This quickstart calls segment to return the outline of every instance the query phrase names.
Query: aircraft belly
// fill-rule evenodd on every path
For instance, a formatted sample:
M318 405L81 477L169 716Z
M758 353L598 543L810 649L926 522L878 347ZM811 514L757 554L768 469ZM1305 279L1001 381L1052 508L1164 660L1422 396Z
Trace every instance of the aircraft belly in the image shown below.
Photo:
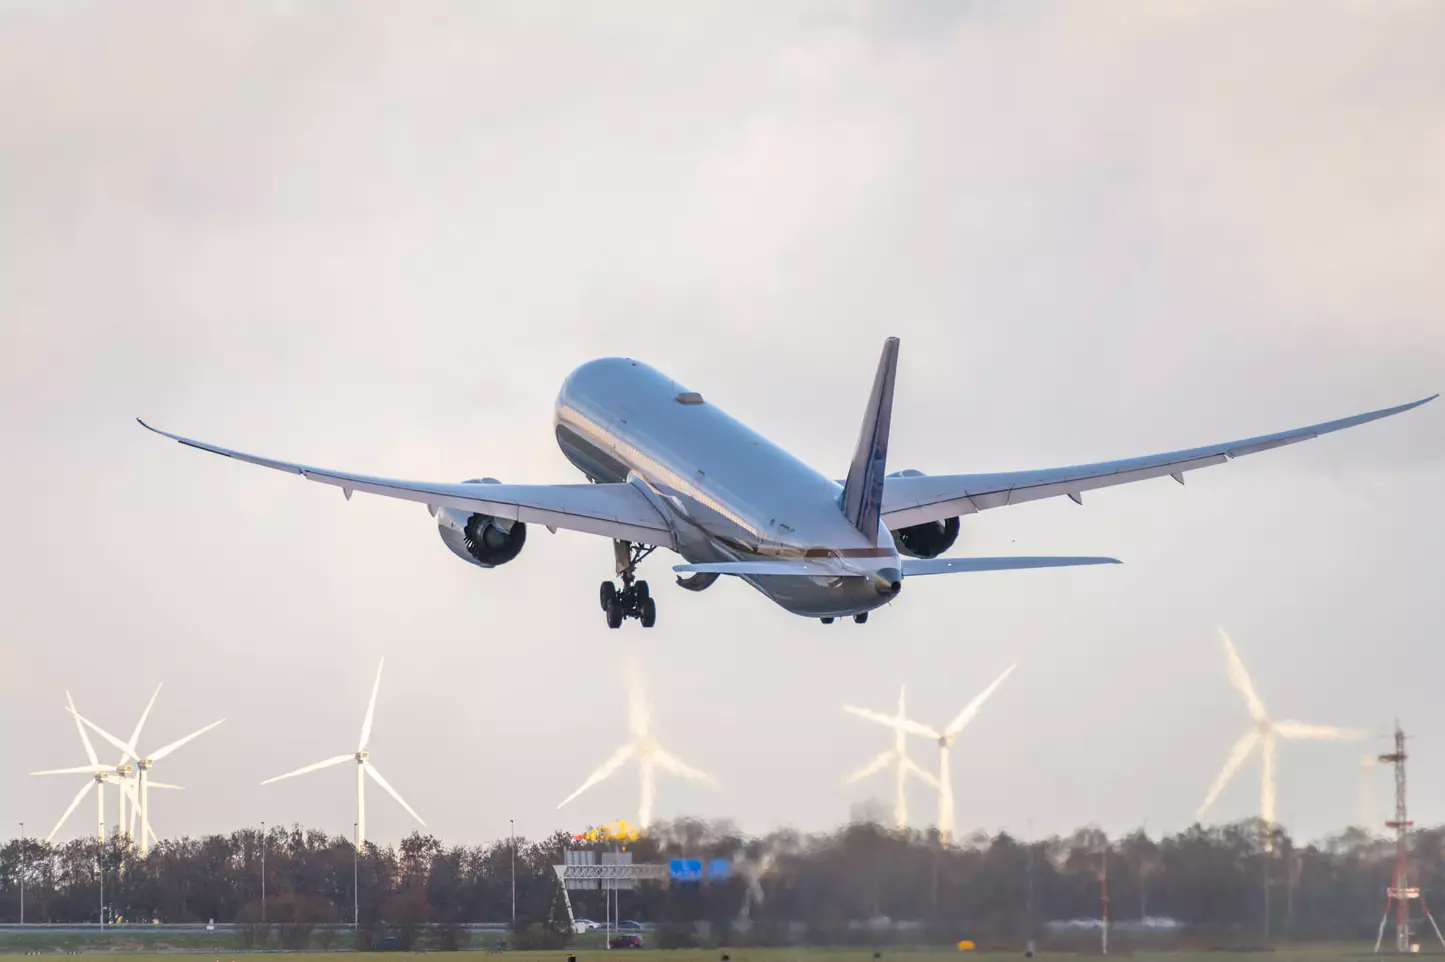
M872 610L892 599L878 594L867 580L858 578L836 579L829 585L822 579L791 576L744 576L743 580L790 613L808 617L839 617Z

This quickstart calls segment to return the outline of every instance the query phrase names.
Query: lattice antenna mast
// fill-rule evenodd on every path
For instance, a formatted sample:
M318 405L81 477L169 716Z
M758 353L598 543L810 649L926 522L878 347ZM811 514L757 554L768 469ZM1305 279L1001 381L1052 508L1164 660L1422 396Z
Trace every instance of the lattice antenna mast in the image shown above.
M1396 838L1396 859L1390 883L1387 889L1387 905L1378 930L1375 952L1379 953L1392 904L1396 915L1396 950L1400 953L1412 953L1410 900L1419 899L1423 913L1443 946L1445 939L1428 908L1421 889L1411 885L1409 864L1408 835L1413 823L1408 819L1406 793L1407 789L1405 735L1397 720L1394 735L1394 752L1380 755L1377 760L1394 765L1396 794L1395 818L1385 823L1386 827L1394 829Z

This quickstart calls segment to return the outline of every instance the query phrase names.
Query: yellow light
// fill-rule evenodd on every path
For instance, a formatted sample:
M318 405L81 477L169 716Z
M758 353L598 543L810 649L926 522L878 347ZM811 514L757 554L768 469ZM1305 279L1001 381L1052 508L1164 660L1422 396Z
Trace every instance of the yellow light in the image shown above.
M972 951L976 948L974 942L969 940L962 940L957 943L957 949L961 951Z

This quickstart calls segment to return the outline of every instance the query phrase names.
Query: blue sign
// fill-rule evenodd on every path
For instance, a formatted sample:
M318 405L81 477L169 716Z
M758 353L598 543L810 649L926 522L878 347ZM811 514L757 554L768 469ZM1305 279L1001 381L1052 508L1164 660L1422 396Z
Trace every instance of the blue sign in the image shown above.
M708 877L710 881L717 882L722 882L727 880L730 875L730 860L723 858L709 860L708 869Z
M700 859L671 859L669 865L670 876L673 881L690 882L700 881L703 873L703 865Z

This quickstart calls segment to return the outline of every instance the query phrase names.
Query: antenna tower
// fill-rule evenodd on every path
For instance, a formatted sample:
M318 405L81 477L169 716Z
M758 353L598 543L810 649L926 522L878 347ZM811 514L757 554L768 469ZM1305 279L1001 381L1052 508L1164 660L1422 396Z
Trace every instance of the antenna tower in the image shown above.
M1445 939L1428 908L1421 889L1410 884L1408 846L1408 833L1413 823L1408 820L1406 800L1406 766L1405 735L1397 720L1394 735L1394 753L1378 755L1378 761L1394 765L1396 792L1395 818L1384 824L1396 832L1396 860L1390 884L1387 889L1387 904L1379 927L1374 952L1379 954L1392 904L1395 908L1396 951L1400 953L1412 953L1410 900L1420 900L1423 913L1444 947Z

